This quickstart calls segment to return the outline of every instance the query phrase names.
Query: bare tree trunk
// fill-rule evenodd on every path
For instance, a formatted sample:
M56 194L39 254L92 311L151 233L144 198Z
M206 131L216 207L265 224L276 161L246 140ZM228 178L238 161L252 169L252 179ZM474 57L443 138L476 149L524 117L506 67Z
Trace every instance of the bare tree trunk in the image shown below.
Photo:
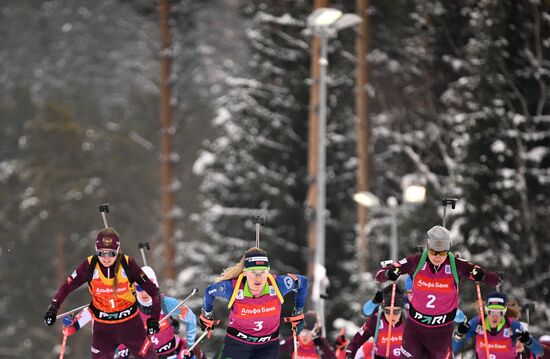
M370 159L369 152L370 130L368 111L369 103L366 88L368 81L369 72L368 65L366 58L369 48L369 35L368 0L356 0L356 13L363 19L362 23L358 26L358 33L356 39L356 55L357 59L356 74L356 111L357 121L356 126L358 154L359 161L358 170L358 191L369 191L369 185ZM361 273L368 271L368 239L366 233L366 226L368 219L368 211L366 207L358 204L358 241L357 245L360 268Z
M307 206L309 223L308 224L308 269L307 274L309 278L314 278L315 258L315 254L317 241L316 234L316 221L319 214L315 213L317 205L317 184L316 177L318 166L318 153L319 103L319 92L320 70L319 60L321 47L321 40L319 36L315 35L312 40L311 57L311 78L308 137L308 177L309 185L307 197ZM329 0L315 0L314 4L314 8L329 7Z
M172 177L173 170L171 157L173 128L171 118L171 94L170 73L171 57L169 19L169 0L161 0L161 48L160 52L161 70L160 103L161 137L161 195L163 223L164 253L164 272L165 280L175 280L174 252L173 237L174 229L174 225L172 209L173 207L173 194Z

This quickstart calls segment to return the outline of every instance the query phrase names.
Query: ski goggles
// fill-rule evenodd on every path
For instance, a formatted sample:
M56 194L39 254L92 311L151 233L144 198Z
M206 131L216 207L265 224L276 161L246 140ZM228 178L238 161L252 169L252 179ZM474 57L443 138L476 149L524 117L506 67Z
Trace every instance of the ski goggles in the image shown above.
M113 251L97 251L96 253L98 257L108 258L112 258L117 256L118 255L118 251L117 251L111 250Z
M400 308L397 307L393 308L393 315L399 315L401 314L403 309L399 307ZM386 315L391 315L392 311L391 312L390 308L384 308L383 310Z
M448 255L449 250L438 251L428 248L428 253L433 256L444 256Z
M486 307L485 309L488 316L491 315L504 316L506 312L506 309L500 309L488 308Z

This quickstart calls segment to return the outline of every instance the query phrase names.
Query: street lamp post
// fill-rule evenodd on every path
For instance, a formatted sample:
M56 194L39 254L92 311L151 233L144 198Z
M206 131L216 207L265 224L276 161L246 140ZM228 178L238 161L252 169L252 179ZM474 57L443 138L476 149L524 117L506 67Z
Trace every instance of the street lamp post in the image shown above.
M317 197L317 202L315 212L316 228L315 226L316 240L314 274L314 280L312 292L312 301L317 312L323 314L323 302L321 298L321 287L323 279L320 273L327 272L322 270L325 266L325 233L326 179L325 175L326 169L326 124L327 102L326 78L328 63L328 39L335 36L339 30L357 25L363 20L356 14L345 14L339 10L331 8L318 8L308 18L308 29L313 33L321 37L321 45L319 63L320 67L319 88L319 119L317 147L318 157L318 163L316 175ZM324 329L324 318L321 317L321 325Z
M395 262L398 258L398 214L403 211L403 206L400 206L396 198L392 196L387 199L387 207L380 204L380 199L370 192L359 192L354 195L353 199L358 203L373 210L389 215L391 220L390 253L390 258ZM422 186L415 185L405 188L403 195L403 200L404 204L419 204L425 201L426 188Z

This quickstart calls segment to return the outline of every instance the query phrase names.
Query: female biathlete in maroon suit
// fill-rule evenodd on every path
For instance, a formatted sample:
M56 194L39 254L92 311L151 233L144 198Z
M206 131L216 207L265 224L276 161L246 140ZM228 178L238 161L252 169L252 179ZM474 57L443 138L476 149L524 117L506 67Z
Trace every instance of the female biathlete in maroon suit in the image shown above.
M498 285L501 279L496 273L483 271L480 267L461 259L455 258L450 251L450 235L448 230L440 226L436 226L427 231L427 247L422 254L411 255L378 271L375 275L376 280L383 282L389 280L396 281L401 274L410 274L413 280L412 293L410 299L409 316L404 329L401 354L401 358L428 358L432 359L451 358L452 352L453 320L457 311L458 301L458 285L459 279L465 277L475 281L482 281L492 286Z
M45 323L50 326L54 324L58 309L69 294L87 281L92 298L89 309L93 317L92 359L112 359L117 346L123 343L135 357L149 359L158 358L147 334L156 334L159 330L160 301L158 287L151 282L136 263L134 259L119 252L120 246L119 235L111 228L105 228L98 233L96 240L96 255L88 257L79 266L68 278L55 295L44 317ZM151 295L153 302L151 317L147 321L147 333L138 314L136 299L133 293L133 282L137 284Z
M402 339L405 323L406 322L403 311L404 303L404 291L400 286L396 285L393 304L393 318L391 318L391 307L392 285L385 287L382 292L383 297L381 305L374 314L368 318L359 331L350 342L346 350L346 359L354 359L358 350L362 347L364 343L372 337L374 341L373 349L374 359L381 359L386 358L386 352L389 348L389 359L396 359L400 357ZM391 335L389 347L387 343L388 335ZM389 331L390 323L390 318L392 325L392 332ZM368 356L364 355L365 359Z
M308 281L304 276L291 274L274 276L269 273L270 268L267 254L264 250L255 247L247 250L240 262L224 271L217 281L206 288L204 294L204 301L199 323L203 330L211 330L213 326L213 308L215 297L222 297L229 300L228 306L230 313L229 322L223 346L217 358L222 359L278 359L279 349L278 338L283 297L292 291L296 292L293 316L288 320L297 326L297 335L302 330L304 323L303 308L306 300Z

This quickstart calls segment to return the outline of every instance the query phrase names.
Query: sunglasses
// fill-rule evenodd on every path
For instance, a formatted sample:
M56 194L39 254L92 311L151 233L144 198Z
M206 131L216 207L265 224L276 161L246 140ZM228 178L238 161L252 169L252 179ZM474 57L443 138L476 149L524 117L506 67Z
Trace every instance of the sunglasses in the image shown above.
M487 309L486 307L486 311L487 315L491 315L504 316L506 312L506 309Z
M400 315L402 312L402 308L393 308L393 315ZM390 308L384 308L383 310L385 314L390 315L391 315L391 311Z
M138 285L136 283L135 287L136 291L140 292L144 291L144 289Z
M108 258L112 258L117 256L118 255L118 251L109 251L105 252L101 251L97 251L97 256L99 257Z
M449 251L447 250L440 251L436 251L432 249L428 249L429 254L433 256L445 256L447 255Z

